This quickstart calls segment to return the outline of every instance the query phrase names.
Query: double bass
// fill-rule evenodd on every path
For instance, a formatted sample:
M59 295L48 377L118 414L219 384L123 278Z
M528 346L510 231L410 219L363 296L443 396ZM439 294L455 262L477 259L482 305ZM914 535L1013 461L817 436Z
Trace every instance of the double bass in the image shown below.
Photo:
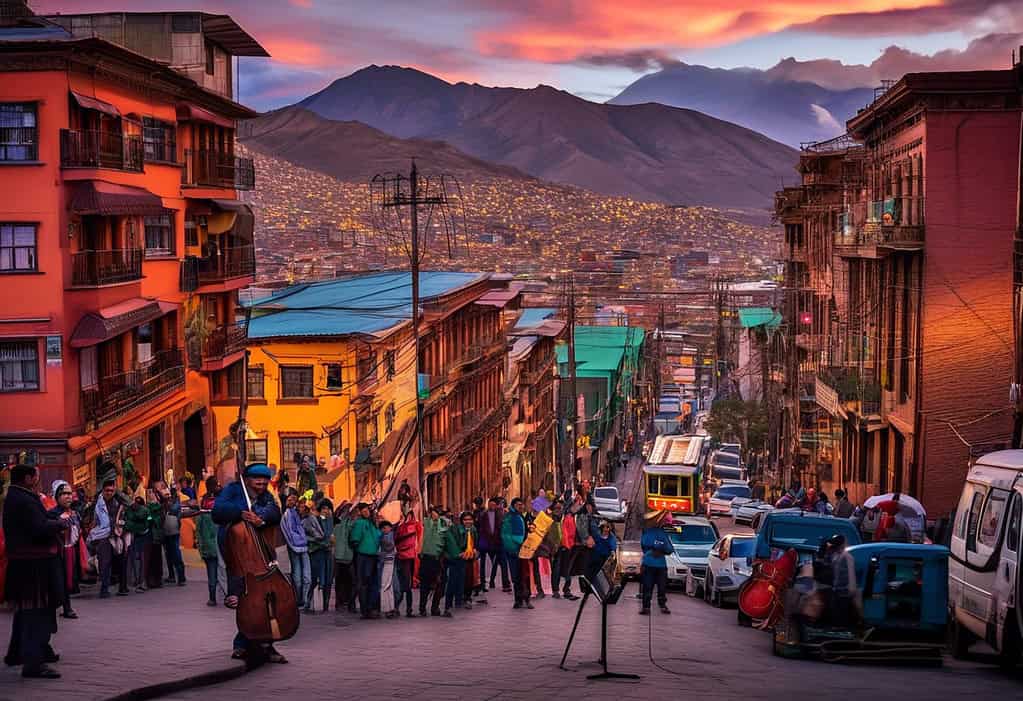
M243 520L230 526L226 534L225 563L228 573L244 579L244 590L239 596L239 603L236 610L236 619L239 632L252 642L266 644L286 640L294 636L299 626L299 607L293 587L281 571L277 562L274 545L267 538L271 533L271 529L257 530L253 524ZM252 502L243 479L239 479L248 508L252 509Z

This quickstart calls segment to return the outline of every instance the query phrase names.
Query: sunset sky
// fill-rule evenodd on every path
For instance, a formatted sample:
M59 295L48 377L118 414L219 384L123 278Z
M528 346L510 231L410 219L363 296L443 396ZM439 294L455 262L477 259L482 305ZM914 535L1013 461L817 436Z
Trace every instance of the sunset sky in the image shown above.
M462 80L490 85L529 87L545 82L591 100L605 101L643 74L675 61L726 68L747 67L766 69L791 56L799 76L833 87L848 87L927 68L1001 68L1010 66L1009 49L1023 43L1023 0L443 0L98 0L34 0L30 5L39 13L115 10L198 10L228 13L268 49L274 59L247 59L242 63L241 99L260 109L289 104L368 64L397 64L419 68L453 82Z

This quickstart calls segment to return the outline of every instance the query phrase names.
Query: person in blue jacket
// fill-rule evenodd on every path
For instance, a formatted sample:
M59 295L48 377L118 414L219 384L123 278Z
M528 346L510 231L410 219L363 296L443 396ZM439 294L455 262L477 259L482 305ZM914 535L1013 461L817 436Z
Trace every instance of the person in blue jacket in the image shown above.
M228 528L233 524L245 521L260 529L277 527L281 519L281 513L277 500L266 490L272 474L268 466L262 463L252 463L245 468L241 482L236 481L227 485L215 500L211 515L212 519L218 526L218 542L221 552L227 554L225 538ZM268 662L282 664L288 662L271 644L255 646L240 631L234 639L232 658L237 659L246 659L259 652ZM230 608L237 608L244 585L243 573L228 572L228 594L224 603ZM243 489L247 491L252 504L250 508ZM225 557L226 563L231 560Z
M511 509L502 521L501 530L501 538L513 585L515 601L513 608L518 609L524 608L533 609L534 607L530 600L530 589L529 570L525 569L527 576L523 576L523 562L519 557L519 552L527 534L527 528L524 516L526 508L525 502L519 498L514 498L511 504ZM524 563L528 569L528 560Z
M642 602L641 615L649 615L654 585L657 585L659 609L664 614L670 614L667 604L667 567L666 556L673 553L674 548L664 528L670 521L670 514L666 511L649 512L645 518L645 527L641 537L641 545L643 552L641 570Z

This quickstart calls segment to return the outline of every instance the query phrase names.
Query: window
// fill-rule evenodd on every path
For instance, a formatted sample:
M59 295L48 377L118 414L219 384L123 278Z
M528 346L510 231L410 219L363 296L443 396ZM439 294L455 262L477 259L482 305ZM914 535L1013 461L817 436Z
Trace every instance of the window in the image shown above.
M205 72L209 75L214 75L215 69L214 46L210 43L206 43L205 48Z
M29 271L37 271L36 238L36 226L32 224L0 223L0 272Z
M147 255L152 254L162 255L173 254L175 249L175 241L173 219L170 213L158 216L148 216L144 218L145 232L145 246Z
M309 456L316 462L316 440L314 436L307 437L281 437L280 441L281 445L281 457L282 463L288 461L299 462L295 460L296 456Z
M343 385L342 376L342 365L338 363L331 363L326 365L326 385L327 389L337 390L341 389Z
M200 16L197 14L174 14L171 18L171 29L172 33L198 33L201 31L200 26Z
M1007 501L1008 493L1002 490L992 489L989 494L986 504L980 518L977 534L977 539L979 543L989 548L993 548L997 543L1002 518Z
M0 342L0 392L34 391L39 390L38 344L36 340L25 340L23 341L8 341Z
M678 487L678 476L662 476L661 480L661 495L669 497L679 496Z
M153 325L150 321L137 327L136 332L136 356L137 360L140 365L145 365L149 363L153 360Z
M37 107L35 103L0 103L0 161L35 161L38 157Z
M651 494L660 494L659 477L658 475L648 475L647 479L648 481L648 492Z
M313 398L313 366L287 366L281 368L281 398Z
M973 495L972 501L970 506L966 531L966 544L967 550L976 552L976 544L979 527L979 522L981 510L984 500L985 493L979 488Z
M264 398L264 374L262 366L254 366L248 368L248 386L247 390L249 398Z
M241 379L242 377L243 363L239 361L227 368L227 397L231 399L240 399L242 391Z
M144 153L144 159L148 162L176 163L177 159L176 142L176 125L149 117L144 117L142 121L142 129Z
M385 359L386 374L387 380L392 380L396 373L396 350L390 350L386 352Z
M199 245L199 239L198 224L197 220L194 216L188 215L185 220L184 225L185 241L185 245L194 247Z
M394 430L394 425L396 412L394 404L392 403L387 406L385 411L384 424L385 433L389 433Z
M337 431L329 434L329 450L331 455L342 455L342 435L340 431Z
M376 353L372 352L359 358L357 362L357 376L359 382L369 382L375 379L377 362L376 357Z
M1018 493L1013 495L1011 508L1009 518L1006 529L1006 543L1009 550L1013 552L1018 552L1020 538L1021 522L1021 518L1023 518L1023 497Z
M246 459L247 463L253 463L257 462L268 463L268 441L265 439L246 439Z

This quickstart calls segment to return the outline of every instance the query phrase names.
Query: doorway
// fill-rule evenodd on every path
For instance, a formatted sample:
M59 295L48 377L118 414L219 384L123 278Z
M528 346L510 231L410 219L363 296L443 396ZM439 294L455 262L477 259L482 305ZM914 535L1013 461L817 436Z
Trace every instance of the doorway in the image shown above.
M164 479L163 470L163 423L158 423L149 429L148 436L149 484L152 485L153 483Z
M187 418L184 424L186 467L186 471L192 474L197 480L201 480L205 472L205 442L202 411L198 411Z

